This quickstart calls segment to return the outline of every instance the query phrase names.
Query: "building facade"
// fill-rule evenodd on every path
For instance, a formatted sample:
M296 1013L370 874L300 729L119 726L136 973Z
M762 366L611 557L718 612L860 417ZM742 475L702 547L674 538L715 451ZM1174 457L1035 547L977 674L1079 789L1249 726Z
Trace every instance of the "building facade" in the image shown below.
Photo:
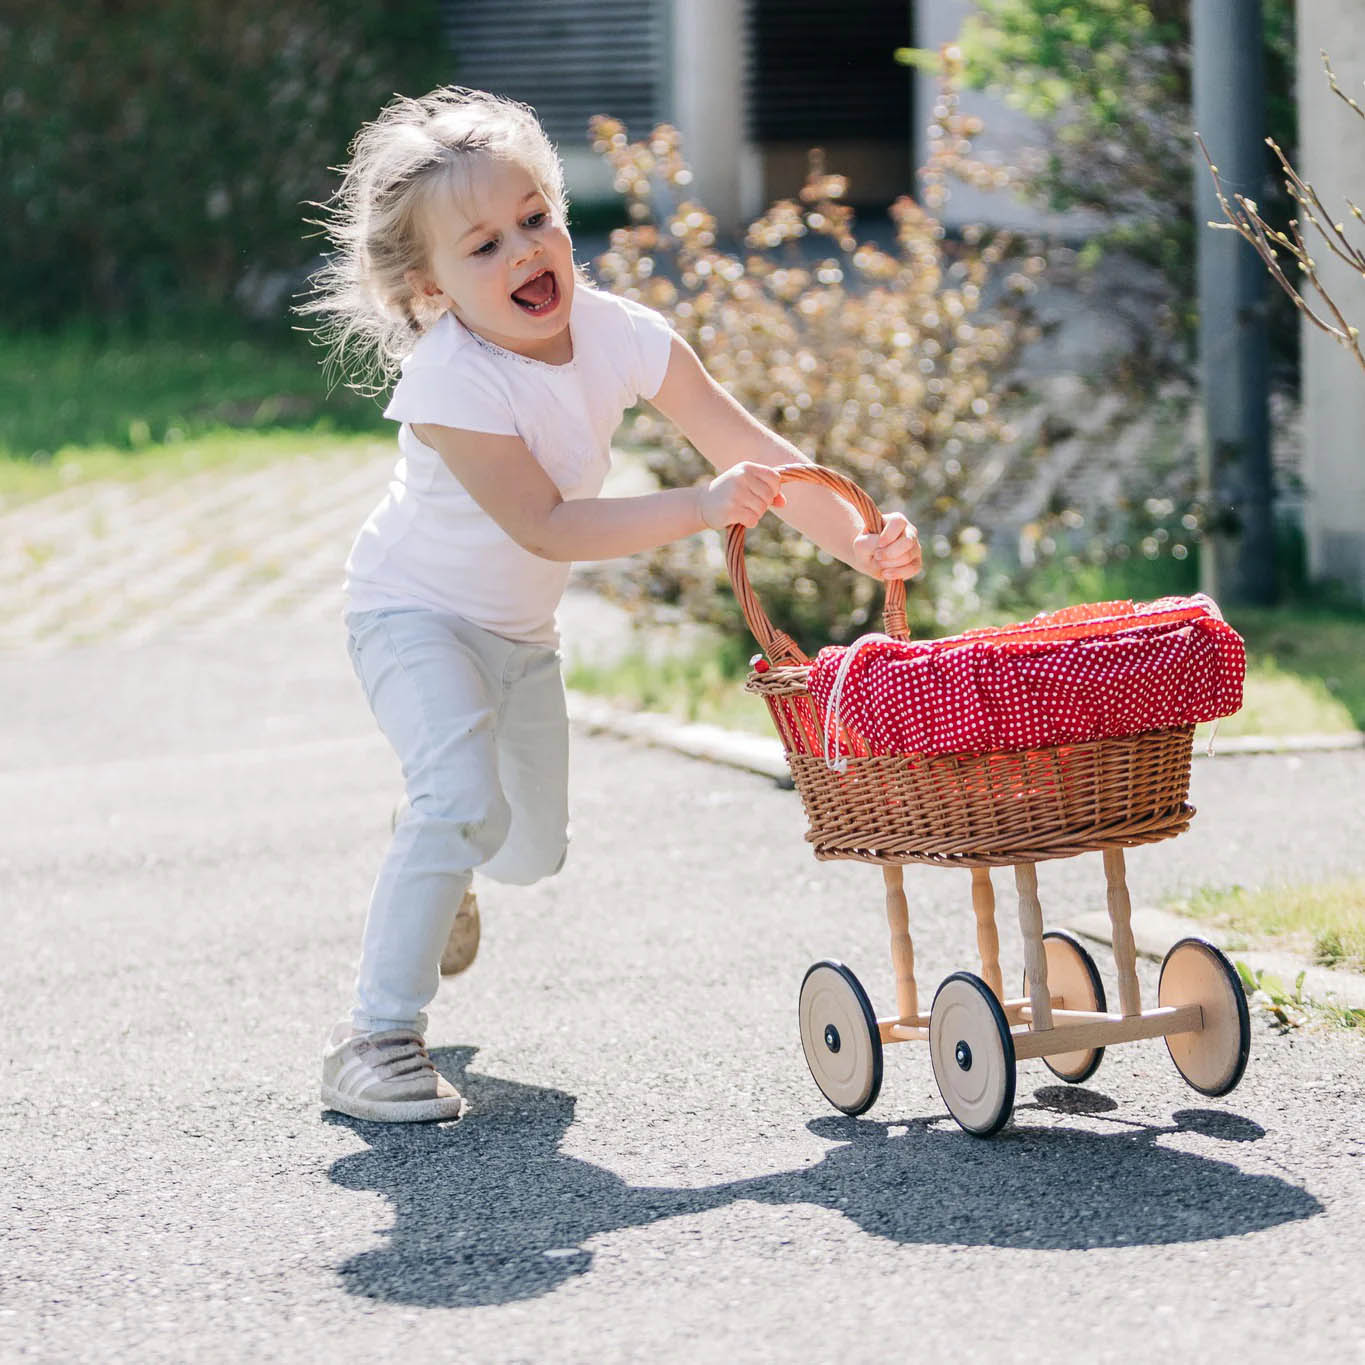
M883 206L911 188L912 75L894 56L913 41L912 11L901 0L649 0L516 0L517 23L509 24L506 0L446 0L443 13L457 80L533 104L560 149L574 199L581 205L612 198L609 171L587 144L587 124L592 114L614 115L637 136L662 121L681 129L701 200L730 231L760 213L773 199L796 192L804 178L809 148L824 145L831 166L850 176L853 202Z
M598 112L621 118L635 135L664 120L680 128L700 199L731 232L801 185L811 145L824 146L830 168L849 176L852 203L880 208L914 188L914 168L922 164L935 93L932 84L895 62L895 50L906 45L934 49L955 39L971 0L615 0L517 0L512 24L507 0L443 0L456 80L533 104L560 148L574 201L581 207L613 201L610 170L588 147L587 122ZM1365 600L1365 463L1358 446L1365 427L1365 376L1347 351L1309 324L1304 326L1304 520L1312 576L1338 581ZM1365 123L1327 90L1318 53L1327 49L1344 86L1359 96L1365 83L1365 26L1359 22L1360 0L1317 0L1298 6L1301 167L1344 216L1347 196L1361 203L1365 181ZM1048 217L1009 195L956 187L943 215L949 227L980 221L1082 239L1094 224L1076 215ZM1010 163L1038 138L1029 121L985 94L964 96L963 110L980 114L987 127L976 154ZM1321 251L1321 274L1352 320L1365 330L1365 283L1343 263Z

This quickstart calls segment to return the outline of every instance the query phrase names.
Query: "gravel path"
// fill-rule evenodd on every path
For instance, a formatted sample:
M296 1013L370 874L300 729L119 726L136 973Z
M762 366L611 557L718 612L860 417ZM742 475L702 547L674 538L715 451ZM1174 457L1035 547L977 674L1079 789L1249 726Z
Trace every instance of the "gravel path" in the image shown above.
M264 616L317 622L335 620L342 608L341 569L350 541L384 490L396 454L392 443L379 441L244 468L230 464L196 473L157 475L129 482L99 480L0 511L0 651L21 651L31 657L97 641L129 646L171 635L222 636ZM575 591L564 617L581 649L598 651L624 636L622 616L587 591ZM608 490L631 491L638 476L626 459L615 469Z

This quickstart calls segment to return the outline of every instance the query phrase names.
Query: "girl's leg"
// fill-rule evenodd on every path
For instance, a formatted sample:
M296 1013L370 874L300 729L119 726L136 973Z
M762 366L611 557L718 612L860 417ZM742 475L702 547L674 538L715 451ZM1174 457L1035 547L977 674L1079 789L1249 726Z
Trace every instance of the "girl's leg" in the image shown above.
M497 723L498 779L511 811L510 829L503 845L478 871L496 881L524 886L557 873L565 862L568 840L568 721L558 655L551 649L535 646L517 646L506 668L503 707Z
M379 725L401 760L409 807L398 825L373 889L364 934L353 1025L363 1032L423 1025L421 1012L439 988L439 958L473 869L492 858L507 838L512 814L499 782L495 731L507 653L516 648L481 631L476 638L447 618L425 610L362 614L352 618L351 655Z

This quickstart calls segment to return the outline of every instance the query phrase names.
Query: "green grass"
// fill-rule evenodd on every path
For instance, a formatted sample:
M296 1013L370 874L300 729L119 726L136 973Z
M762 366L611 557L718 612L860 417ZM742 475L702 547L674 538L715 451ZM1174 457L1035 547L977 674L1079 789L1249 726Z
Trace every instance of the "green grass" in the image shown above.
M225 430L267 431L298 430L375 433L386 427L377 404L340 388L329 395L318 352L300 333L252 328L230 321L204 322L161 335L135 335L125 332L75 327L58 334L0 333L0 457L43 464L74 448L95 447L134 454Z
M1320 965L1365 973L1365 876L1343 878L1321 883L1270 886L1252 889L1240 886L1199 888L1190 897L1169 902L1167 908L1226 931L1234 948L1256 947L1283 948L1307 956Z
M1223 723L1219 733L1335 733L1365 729L1365 611L1304 604L1290 604L1274 608L1245 608L1228 611L1229 620L1247 642L1248 674L1243 711Z

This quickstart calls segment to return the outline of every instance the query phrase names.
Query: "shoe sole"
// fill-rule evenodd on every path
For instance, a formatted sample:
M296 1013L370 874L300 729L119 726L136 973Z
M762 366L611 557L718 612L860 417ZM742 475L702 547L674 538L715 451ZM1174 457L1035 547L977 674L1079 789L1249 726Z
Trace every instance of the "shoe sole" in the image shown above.
M360 1098L346 1096L324 1084L321 1095L323 1107L361 1120L392 1123L413 1122L427 1122L462 1118L467 1109L467 1104L463 1097L437 1098L424 1101L368 1101Z

